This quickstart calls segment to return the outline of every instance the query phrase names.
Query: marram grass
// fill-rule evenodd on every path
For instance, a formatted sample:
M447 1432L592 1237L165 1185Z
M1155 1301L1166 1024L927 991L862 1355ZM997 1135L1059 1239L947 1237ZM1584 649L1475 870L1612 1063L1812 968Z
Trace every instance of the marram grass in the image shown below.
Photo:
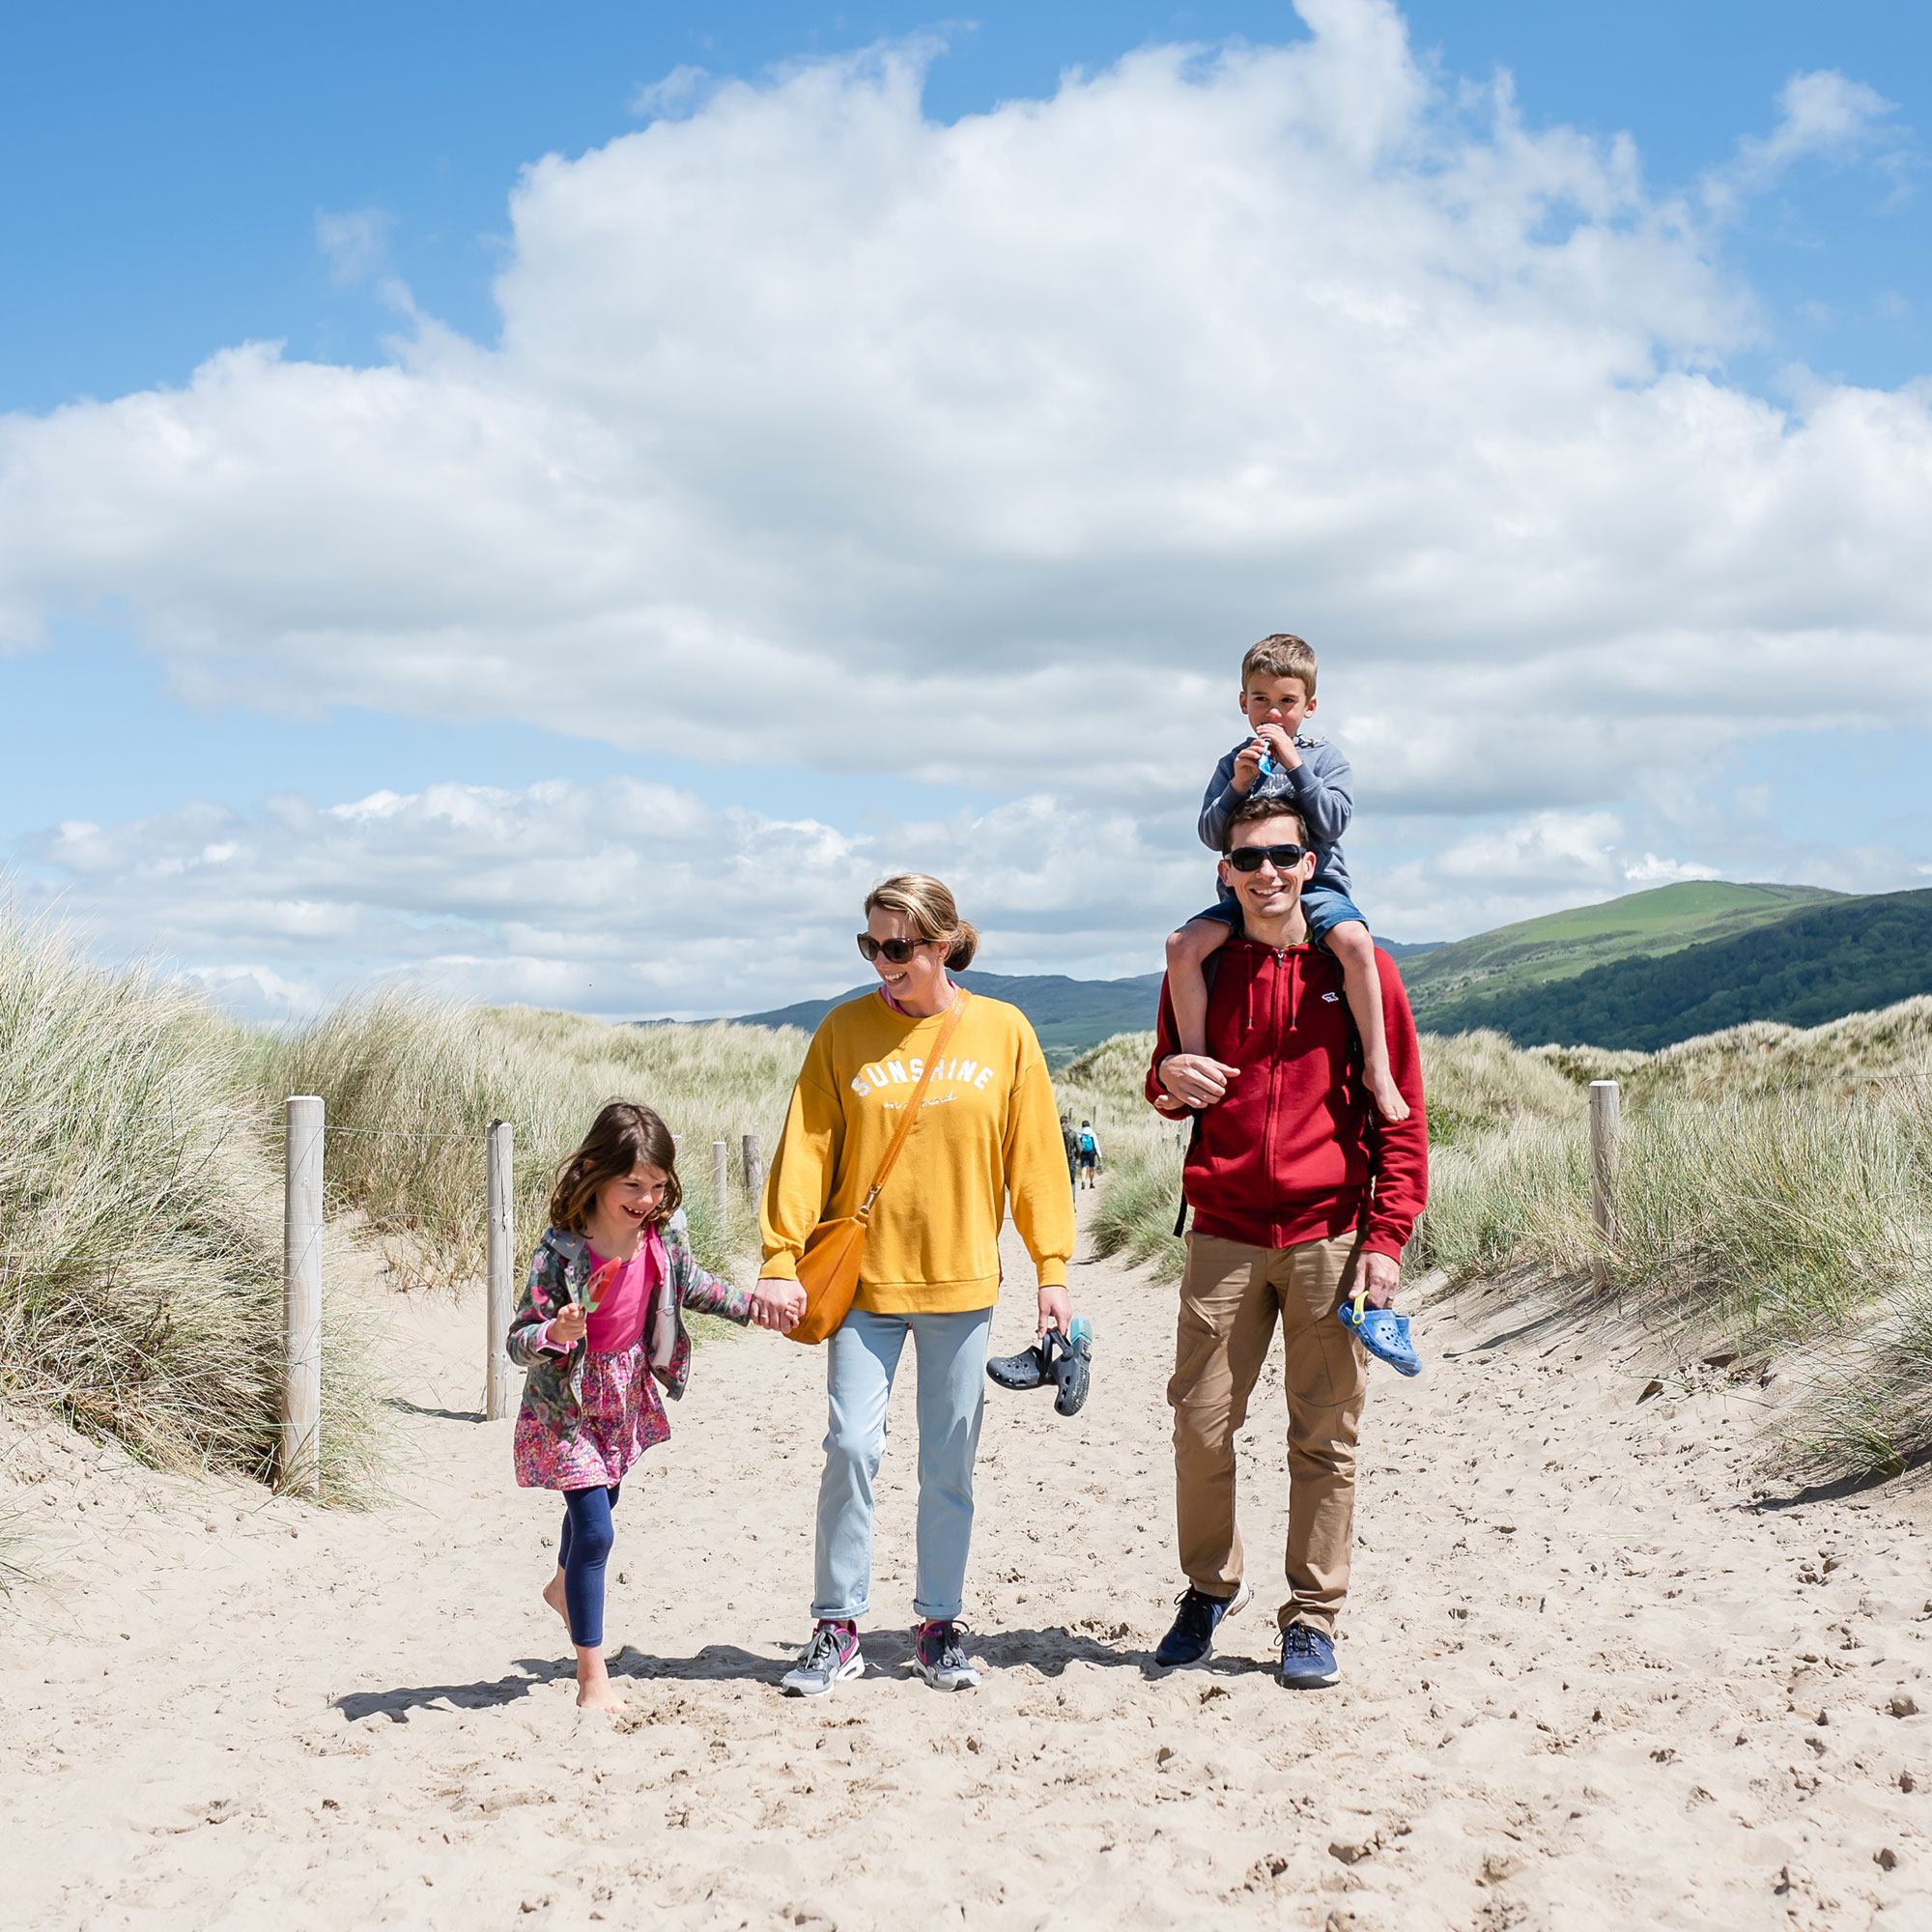
M139 972L116 975L90 969L55 932L0 916L0 1383L12 1400L47 1408L89 1435L115 1439L157 1468L213 1468L265 1480L271 1476L279 1412L282 1297L279 1170L245 1103L243 1037L199 1003ZM354 1336L338 1336L325 1358L325 1496L341 1501L355 1492L371 1436L374 1398Z
M1577 1048L1519 1050L1493 1032L1422 1039L1432 1144L1431 1200L1410 1249L1411 1264L1442 1269L1453 1279L1508 1273L1607 1280L1618 1304L1759 1347L1854 1354L1857 1369L1827 1370L1790 1436L1816 1469L1876 1475L1932 1451L1932 998L1806 1030L1753 1024L1646 1056ZM1184 1248L1173 1236L1181 1157L1173 1127L1160 1125L1140 1097L1152 1036L1113 1039L1068 1065L1062 1094L1109 1125L1110 1173L1092 1223L1097 1251L1150 1264L1157 1279L1179 1279ZM1592 1078L1620 1080L1625 1103L1614 1238L1606 1245L1592 1225L1586 1092Z
M50 933L0 918L0 1386L162 1466L270 1475L280 1395L280 1102L293 1092L325 1097L330 1214L362 1213L409 1283L461 1284L480 1274L484 1249L483 1130L500 1117L516 1128L517 1268L542 1227L553 1174L605 1099L643 1099L674 1130L696 1248L708 1264L738 1279L755 1264L756 1223L738 1173L746 1132L773 1151L806 1037L731 1025L616 1027L555 1011L463 1009L405 995L349 1003L295 1034L249 1033L149 975L99 973ZM1433 1143L1432 1197L1410 1258L1458 1277L1527 1269L1557 1277L1605 1269L1621 1299L1774 1346L1831 1343L1857 1367L1827 1374L1793 1436L1816 1466L1870 1473L1903 1466L1932 1444L1932 999L1812 1029L1747 1026L1648 1056L1573 1048L1520 1051L1491 1032L1423 1040ZM1057 1083L1061 1107L1097 1129L1107 1163L1092 1224L1096 1247L1176 1279L1183 1251L1172 1234L1185 1130L1152 1113L1141 1094L1151 1036L1110 1040L1070 1064ZM355 1330L326 1301L325 1496L349 1499L374 1462L377 1404ZM1596 1076L1623 1081L1626 1116L1615 1240L1606 1248L1590 1223L1585 1087ZM712 1206L711 1145L727 1140L732 1179L724 1217Z
M393 995L340 1007L301 1033L258 1040L254 1075L265 1098L307 1092L324 1097L327 1124L327 1183L332 1203L365 1212L405 1281L444 1286L475 1279L484 1267L486 1233L484 1150L488 1123L501 1118L513 1126L518 1272L543 1229L553 1180L603 1103L621 1098L651 1104L677 1135L679 1175L696 1255L721 1273L741 1272L758 1250L754 1215L742 1184L743 1137L756 1132L767 1155L774 1147L807 1039L800 1034L728 1025L620 1027L551 1010L467 1008ZM725 1216L716 1214L712 1182L713 1142L727 1140L730 1178Z

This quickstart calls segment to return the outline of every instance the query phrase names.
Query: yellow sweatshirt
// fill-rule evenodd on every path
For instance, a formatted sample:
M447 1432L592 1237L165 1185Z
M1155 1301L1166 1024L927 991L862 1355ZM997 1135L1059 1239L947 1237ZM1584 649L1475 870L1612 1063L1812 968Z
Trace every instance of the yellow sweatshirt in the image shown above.
M871 1214L856 1306L882 1314L963 1312L993 1305L1000 1287L999 1236L1007 1205L1043 1285L1064 1285L1075 1236L1073 1201L1050 1079L1033 1029L1012 1005L974 994L927 1088L925 1100ZM817 1221L851 1215L867 1194L947 1014L923 1019L896 1011L873 992L836 1008L818 1027L799 1077L760 1206L766 1275L795 1277L798 1255Z

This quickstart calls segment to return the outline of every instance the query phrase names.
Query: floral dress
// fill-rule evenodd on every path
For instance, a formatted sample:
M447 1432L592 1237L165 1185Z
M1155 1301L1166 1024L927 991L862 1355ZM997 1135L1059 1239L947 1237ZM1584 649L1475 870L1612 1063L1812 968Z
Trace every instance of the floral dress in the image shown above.
M670 1433L659 1389L677 1400L686 1386L691 1352L681 1315L687 1306L745 1323L750 1320L750 1295L699 1267L692 1255L681 1211L653 1235L639 1262L652 1270L640 1334L619 1349L595 1349L588 1334L565 1355L540 1346L545 1325L570 1302L582 1302L596 1264L585 1236L551 1228L539 1243L509 1332L508 1354L528 1373L512 1442L518 1485L562 1491L615 1485L648 1448Z

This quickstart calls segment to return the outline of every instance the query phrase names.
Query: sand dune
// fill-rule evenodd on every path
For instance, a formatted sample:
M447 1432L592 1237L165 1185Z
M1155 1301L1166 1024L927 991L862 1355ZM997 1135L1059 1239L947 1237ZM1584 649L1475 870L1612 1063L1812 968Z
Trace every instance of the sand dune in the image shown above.
M756 1334L706 1347L674 1431L624 1492L609 1632L636 1714L618 1723L577 1716L557 1624L540 1603L556 1507L509 1486L508 1425L480 1422L480 1305L391 1299L397 1437L390 1506L356 1517L156 1476L39 1424L8 1424L1 1492L56 1593L16 1595L3 1671L6 1922L22 1927L945 1926L1648 1927L1932 1925L1932 1542L1921 1498L1898 1493L1753 1508L1748 1447L1761 1392L1713 1372L1639 1407L1643 1338L1572 1326L1492 1291L1436 1300L1422 1324L1433 1369L1415 1385L1377 1371L1368 1418L1363 1537L1338 1690L1296 1697L1270 1679L1283 1493L1279 1376L1264 1383L1244 1451L1244 1520L1258 1592L1208 1669L1159 1676L1147 1662L1176 1591L1164 1386L1173 1293L1106 1264L1081 1265L1075 1294L1100 1324L1102 1371L1087 1412L1061 1422L1043 1399L991 1398L969 1607L985 1687L950 1698L910 1681L910 1390L886 1464L869 1674L822 1704L785 1701L774 1686L806 1628L823 1358ZM1026 1315L1018 1296L996 1323L996 1346L1018 1346Z

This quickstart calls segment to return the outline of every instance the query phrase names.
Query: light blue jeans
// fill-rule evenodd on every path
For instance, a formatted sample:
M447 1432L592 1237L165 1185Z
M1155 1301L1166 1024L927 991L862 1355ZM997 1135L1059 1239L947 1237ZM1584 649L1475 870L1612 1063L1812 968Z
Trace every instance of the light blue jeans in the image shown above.
M881 1315L854 1308L829 1341L829 1422L817 1517L814 1619L852 1619L869 1612L875 1480L887 1438L887 1414L892 1386L908 1330L917 1351L918 1482L916 1615L923 1620L949 1621L960 1616L973 1520L973 1479L982 1413L991 1308L951 1314Z

